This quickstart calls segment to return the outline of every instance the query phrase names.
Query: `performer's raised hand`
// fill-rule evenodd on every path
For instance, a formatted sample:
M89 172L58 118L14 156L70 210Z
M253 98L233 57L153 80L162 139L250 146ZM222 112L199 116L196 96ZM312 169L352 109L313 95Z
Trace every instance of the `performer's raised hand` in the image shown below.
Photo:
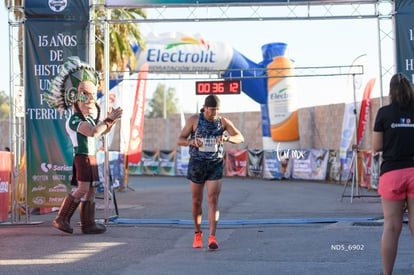
M113 108L109 113L108 111L108 115L107 117L112 120L115 121L121 119L123 113L123 109L120 107L116 108Z

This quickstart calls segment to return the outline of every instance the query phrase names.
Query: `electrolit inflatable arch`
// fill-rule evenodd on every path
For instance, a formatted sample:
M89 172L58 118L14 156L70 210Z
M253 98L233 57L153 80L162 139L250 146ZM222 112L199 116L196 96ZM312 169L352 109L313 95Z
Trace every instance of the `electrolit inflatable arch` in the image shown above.
M262 123L263 149L278 149L297 148L299 144L299 131L295 88L293 75L295 75L293 63L287 55L287 43L271 43L262 46L263 61L256 63L252 61L226 43L206 40L201 34L191 35L173 32L160 34L151 34L146 38L147 46L145 50L137 49L137 65L136 70L140 71L144 65L148 67L148 72L186 74L223 72L220 77L224 79L235 78L240 78L243 92L255 101L261 105Z

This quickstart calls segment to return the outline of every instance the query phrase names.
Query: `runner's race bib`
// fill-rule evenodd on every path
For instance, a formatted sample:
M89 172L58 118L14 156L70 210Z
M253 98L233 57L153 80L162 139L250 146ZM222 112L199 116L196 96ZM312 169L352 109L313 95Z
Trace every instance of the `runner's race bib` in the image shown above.
M199 151L202 152L217 152L218 150L218 144L216 143L216 139L215 137L212 137L208 138L201 138L202 143L199 147Z

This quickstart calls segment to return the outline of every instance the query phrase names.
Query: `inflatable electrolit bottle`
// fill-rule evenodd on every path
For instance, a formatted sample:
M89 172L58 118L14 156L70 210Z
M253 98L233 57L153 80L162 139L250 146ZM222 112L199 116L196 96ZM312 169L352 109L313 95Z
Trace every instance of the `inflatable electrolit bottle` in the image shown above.
M294 63L286 54L287 44L283 43L273 43L262 46L264 57L270 61L266 66L268 75L267 90L268 88L268 100L267 105L270 130L270 134L273 141L277 142L293 149L299 144L299 133L298 116L296 91L294 75L295 75Z

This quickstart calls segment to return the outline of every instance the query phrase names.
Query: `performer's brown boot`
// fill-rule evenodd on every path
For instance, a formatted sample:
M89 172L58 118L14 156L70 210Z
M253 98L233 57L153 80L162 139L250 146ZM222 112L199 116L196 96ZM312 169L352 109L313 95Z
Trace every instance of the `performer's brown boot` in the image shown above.
M73 233L73 229L70 224L70 220L74 213L80 202L80 200L76 201L76 199L70 194L65 197L65 198L61 206L57 215L52 224L54 227L64 232L69 233Z
M83 234L99 234L103 233L107 230L106 229L105 225L101 224L95 222L95 202L86 201L82 201L80 207L81 230Z

